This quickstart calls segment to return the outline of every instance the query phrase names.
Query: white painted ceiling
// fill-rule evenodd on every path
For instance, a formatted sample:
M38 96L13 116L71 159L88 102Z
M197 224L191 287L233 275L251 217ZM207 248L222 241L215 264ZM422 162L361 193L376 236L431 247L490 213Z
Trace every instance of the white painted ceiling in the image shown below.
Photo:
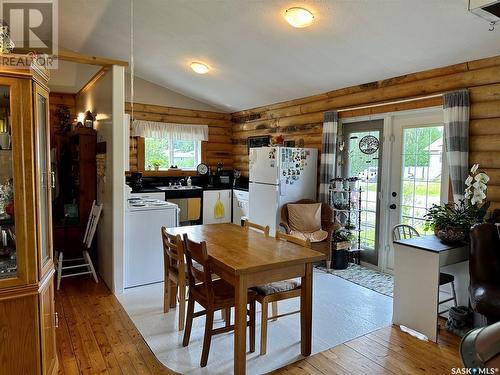
M500 27L489 33L487 22L467 12L465 0L303 0L135 0L135 70L137 76L227 111L240 110L315 94L335 89L461 62L500 54ZM125 0L59 0L60 44L65 47L83 53L130 60L130 0ZM310 28L296 29L289 26L282 17L284 10L292 6L305 6L315 14L315 22ZM212 72L203 76L194 74L189 67L189 61L202 60L212 66Z
M100 67L93 65L81 64L64 61L58 61L58 69L50 72L49 88L51 92L64 93L76 93L99 71Z

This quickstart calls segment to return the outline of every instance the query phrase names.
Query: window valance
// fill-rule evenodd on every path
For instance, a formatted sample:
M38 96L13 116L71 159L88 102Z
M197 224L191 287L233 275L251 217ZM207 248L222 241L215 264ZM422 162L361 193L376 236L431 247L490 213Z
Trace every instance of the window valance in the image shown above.
M208 141L208 125L186 124L180 124L159 122L140 120L134 120L132 124L132 136L138 136L146 138L156 138L160 139L172 137L173 140Z

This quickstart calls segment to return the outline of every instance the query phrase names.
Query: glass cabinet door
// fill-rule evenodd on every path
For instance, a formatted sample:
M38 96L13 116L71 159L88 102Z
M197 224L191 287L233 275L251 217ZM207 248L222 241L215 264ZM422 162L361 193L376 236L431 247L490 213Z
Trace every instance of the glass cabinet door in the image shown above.
M14 210L14 171L13 156L19 143L17 142L13 144L12 140L13 133L12 129L13 125L12 121L10 100L11 98L11 86L7 85L0 85L0 280L17 277L16 227L16 218Z
M51 170L49 129L48 118L48 92L35 84L35 120L36 154L37 186L38 214L38 236L40 279L52 264L52 240L51 217L51 190L55 183L55 177Z

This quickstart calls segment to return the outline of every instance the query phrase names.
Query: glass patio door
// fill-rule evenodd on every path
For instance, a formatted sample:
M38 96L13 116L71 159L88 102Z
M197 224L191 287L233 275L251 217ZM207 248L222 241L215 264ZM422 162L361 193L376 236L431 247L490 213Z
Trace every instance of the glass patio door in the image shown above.
M428 208L435 204L448 201L448 173L444 151L443 123L442 110L434 113L430 113L397 117L393 118L393 127L394 141L392 151L391 190L389 206L390 238L385 268L392 270L394 262L392 240L392 228L398 224L406 224L415 228L420 235L432 234L425 230L425 215Z
M361 260L374 265L378 264L379 241L380 199L381 163L384 120L379 120L366 121L343 124L343 158L342 177L359 177L358 186L361 190L361 210L351 218L352 227L351 232L355 237L354 241L358 244L358 235L360 247L362 249ZM358 192L351 197L355 200L359 199Z

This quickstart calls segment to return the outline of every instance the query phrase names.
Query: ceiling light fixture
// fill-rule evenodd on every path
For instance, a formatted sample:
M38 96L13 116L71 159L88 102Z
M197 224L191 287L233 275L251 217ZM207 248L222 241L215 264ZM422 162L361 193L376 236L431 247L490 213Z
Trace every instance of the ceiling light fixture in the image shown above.
M293 7L286 10L284 16L287 22L292 26L298 28L303 28L308 26L312 24L314 20L314 15L308 10L304 8L298 7Z
M198 74L205 74L209 71L209 67L205 64L200 62L192 62L190 65L191 69Z

